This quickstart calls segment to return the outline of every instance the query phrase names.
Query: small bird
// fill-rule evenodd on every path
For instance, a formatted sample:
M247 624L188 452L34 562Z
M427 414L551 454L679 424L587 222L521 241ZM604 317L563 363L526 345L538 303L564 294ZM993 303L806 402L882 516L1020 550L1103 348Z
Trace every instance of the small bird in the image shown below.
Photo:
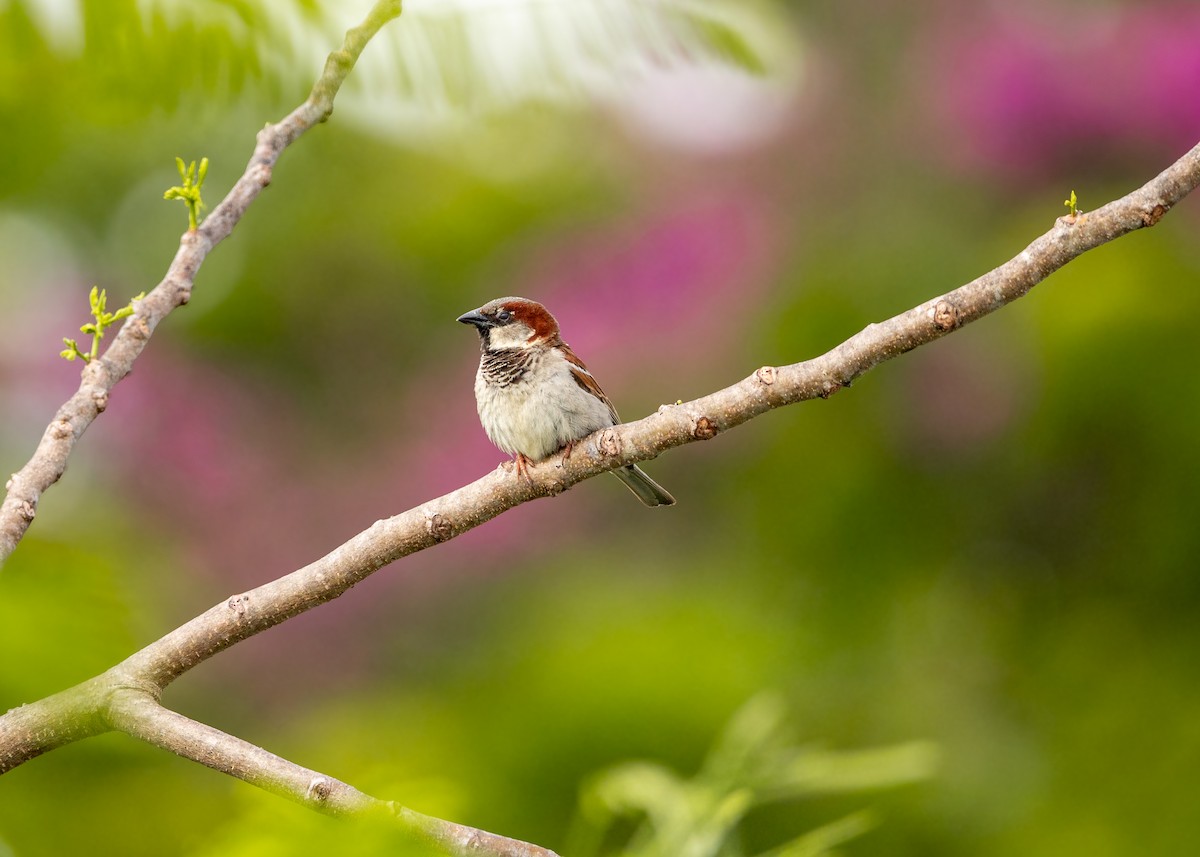
M505 296L460 316L457 321L475 326L481 339L481 357L474 387L478 411L485 433L498 448L515 457L518 475L533 461L540 460L563 448L568 458L574 442L600 429L620 423L616 411L588 369L562 339L557 321L541 304L525 298ZM634 464L613 471L646 506L674 505L675 499Z

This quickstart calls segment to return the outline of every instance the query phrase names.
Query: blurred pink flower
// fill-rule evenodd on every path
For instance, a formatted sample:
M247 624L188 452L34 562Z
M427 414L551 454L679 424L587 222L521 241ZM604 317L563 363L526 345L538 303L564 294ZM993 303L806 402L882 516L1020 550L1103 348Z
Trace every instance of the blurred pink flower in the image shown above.
M527 282L557 316L572 347L590 361L603 359L609 368L604 377L619 371L637 375L646 382L646 361L655 361L654 369L688 368L689 360L711 347L718 353L739 343L744 326L754 316L768 279L764 274L778 249L777 237L762 200L748 191L730 190L722 194L686 196L667 209L557 248L535 263Z
M271 404L268 395L243 377L217 368L181 361L163 346L137 363L136 369L116 390L104 419L96 422L97 442L119 449L130 459L120 472L150 515L164 513L159 523L190 548L199 568L245 580L246 569L276 569L293 538L263 538L264 532L304 532L285 513L290 486L297 481L289 474L290 458L297 453L290 443L284 407Z
M964 168L1015 174L1041 174L1070 164L1078 175L1078 164L1141 155L1154 160L1178 156L1200 138L1200 7L1172 5L1090 10L1082 16L1024 6L994 5L980 17L975 8L950 7L949 17L928 43L918 48L931 106L939 121L938 156L949 155Z

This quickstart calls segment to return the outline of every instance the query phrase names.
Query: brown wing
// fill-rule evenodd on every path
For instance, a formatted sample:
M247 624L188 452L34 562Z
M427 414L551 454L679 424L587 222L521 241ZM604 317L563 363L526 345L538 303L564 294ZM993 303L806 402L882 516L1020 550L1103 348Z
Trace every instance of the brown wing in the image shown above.
M561 343L561 350L564 357L571 366L571 373L573 378L582 388L598 398L607 405L614 424L620 424L620 419L612 404L584 363L574 354L566 343Z

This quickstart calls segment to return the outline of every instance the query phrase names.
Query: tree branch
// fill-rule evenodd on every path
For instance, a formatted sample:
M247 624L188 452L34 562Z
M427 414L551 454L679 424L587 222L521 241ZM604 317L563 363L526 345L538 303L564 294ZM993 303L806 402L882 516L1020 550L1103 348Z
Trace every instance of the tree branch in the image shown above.
M143 300L136 302L134 315L128 319L101 358L89 362L84 368L78 391L61 406L44 433L33 456L6 484L7 495L0 507L0 565L12 553L34 519L41 495L63 475L69 456L83 433L107 406L111 390L128 374L159 323L173 310L189 301L196 274L209 252L232 231L260 192L269 184L275 164L284 149L311 128L331 115L335 96L366 45L381 27L401 13L401 0L378 0L362 24L347 32L342 47L329 55L323 72L306 101L277 123L268 125L257 134L257 145L244 173L198 229L186 232L163 280Z
M175 676L216 651L196 657L166 647L158 652L171 668L146 662L146 668L132 668L128 661L82 684L0 715L0 773L58 747L108 731L120 731L329 815L369 815L389 819L414 839L434 844L450 855L493 855L497 857L556 857L551 850L421 814L389 801L379 800L333 778L302 767L251 744L163 707L158 701L163 688ZM90 361L83 371L79 390L59 409L29 462L8 481L6 498L0 508L0 564L12 553L34 518L41 494L61 477L76 442L106 406L110 392L129 372L158 324L177 307L188 303L196 273L212 248L229 235L261 191L269 184L276 161L289 145L332 113L335 96L368 42L383 25L401 13L401 0L378 0L362 24L348 31L341 49L332 53L306 101L276 124L266 126L256 137L256 148L241 178L199 228L186 232L164 279L137 307L101 358ZM239 602L232 598L226 608L237 614Z
M481 854L499 857L557 857L553 852L538 846L417 813L395 803L374 798L341 781L291 762L252 744L161 706L154 696L140 689L126 688L114 694L108 717L110 727L300 804L315 811L334 816L368 816L390 821L414 839L436 845L455 857L476 857Z
M1151 226L1200 183L1199 145L1143 187L1095 211L1059 218L1053 227L1010 261L967 284L866 329L816 359L781 367L764 366L737 384L688 403L666 405L642 420L603 430L576 444L569 462L553 457L531 468L530 479L517 478L507 464L470 484L401 514L377 522L324 557L295 572L224 601L89 682L0 716L0 773L53 748L108 730L119 730L323 812L337 814L388 811L407 829L435 841L454 854L475 853L549 857L549 851L401 809L159 706L161 690L186 671L233 644L338 596L386 564L450 539L523 502L558 493L583 480L625 464L649 459L672 447L713 437L775 407L829 396L880 363L939 338L1018 299L1053 272L1086 251L1142 227Z
M161 689L197 664L233 644L336 597L387 564L466 532L515 506L538 497L558 494L580 481L625 464L647 460L672 447L710 438L776 407L831 395L879 364L958 329L1022 297L1045 277L1081 254L1136 229L1153 225L1200 182L1200 148L1200 144L1142 188L1093 212L1059 218L1053 228L1010 261L963 286L861 331L825 354L805 362L781 367L764 366L737 384L691 402L659 407L658 412L641 420L602 430L577 443L569 460L548 459L529 469L530 479L515 478L507 463L477 481L398 515L377 522L312 564L247 592L234 595L127 659L119 668Z

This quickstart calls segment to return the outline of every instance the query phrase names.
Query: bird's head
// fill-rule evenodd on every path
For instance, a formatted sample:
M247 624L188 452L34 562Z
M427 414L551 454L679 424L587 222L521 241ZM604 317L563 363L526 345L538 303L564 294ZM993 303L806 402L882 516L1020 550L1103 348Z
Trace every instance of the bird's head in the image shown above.
M557 321L540 303L520 297L504 297L492 301L459 317L458 322L475 326L481 338L483 347L488 350L518 349L559 342L560 333Z

